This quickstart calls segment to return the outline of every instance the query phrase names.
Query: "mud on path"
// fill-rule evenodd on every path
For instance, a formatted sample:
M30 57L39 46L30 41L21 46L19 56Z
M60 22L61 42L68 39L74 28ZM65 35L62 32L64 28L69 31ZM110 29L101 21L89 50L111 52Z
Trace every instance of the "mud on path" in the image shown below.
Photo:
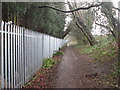
M97 68L96 70L96 66L91 62L91 58L88 57L88 56L81 54L80 54L79 50L76 49L78 48L71 47L67 47L67 48L63 57L63 59L59 65L57 72L57 73L56 77L57 75L55 86L55 88L105 88L108 86L105 86L99 83L100 79L99 76L100 78L99 74L100 72Z

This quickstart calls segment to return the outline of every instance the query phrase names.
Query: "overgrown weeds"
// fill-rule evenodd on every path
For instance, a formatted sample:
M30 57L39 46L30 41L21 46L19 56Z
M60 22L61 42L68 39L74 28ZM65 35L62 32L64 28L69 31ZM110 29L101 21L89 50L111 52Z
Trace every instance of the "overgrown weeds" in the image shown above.
M55 63L56 62L52 59L48 58L49 59L45 59L44 58L42 67L45 68L51 68Z
M55 51L53 54L53 56L59 56L65 54L63 52L59 51Z
M81 51L80 49L81 53L82 53L90 55L93 59L94 57L94 62L98 62L98 64L102 64L102 67L106 67L107 65L105 63L111 64L107 66L109 67L111 65L112 68L113 66L113 70L109 70L112 72L108 73L107 72L104 76L107 78L103 78L103 82L109 84L111 86L116 86L117 84L117 80L118 80L117 78L119 77L120 69L118 69L118 61L117 63L118 57L117 58L118 54L118 47L117 43L114 38L110 37L109 37L100 36L96 37L96 39L98 43L96 45L92 46L85 45L84 47L81 47Z
M98 42L99 43L93 46L88 46L84 47L81 51L82 53L89 54L92 58L93 56L95 60L100 61L105 61L110 59L108 58L115 58L115 56L117 53L117 48L116 43L114 39L109 39L105 37L103 38L104 37L99 38L101 37L98 38L97 36Z
M57 62L55 60L51 58L48 58L43 60L43 64L42 67L45 68L49 68L53 67L53 65ZM53 57L56 56L60 56L64 54L64 53L60 51L56 51L53 53Z
M62 54L56 54L58 55L57 58L51 57L53 58L47 58L43 60L42 69L41 67L40 71L37 72L29 82L27 82L25 86L22 87L25 88L35 88L39 89L46 88L53 88L55 83L54 81L56 76L55 76L57 72L57 66L58 66L60 61L62 58L60 55ZM59 52L61 51L56 51Z

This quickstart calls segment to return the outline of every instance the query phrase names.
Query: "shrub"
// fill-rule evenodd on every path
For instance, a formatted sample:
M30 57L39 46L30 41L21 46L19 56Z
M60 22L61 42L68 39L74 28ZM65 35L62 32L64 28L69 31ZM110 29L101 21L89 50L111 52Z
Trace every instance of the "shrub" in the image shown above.
M59 51L55 51L53 54L53 56L59 56L64 54L64 53Z
M55 63L56 62L52 59L48 58L49 59L45 59L44 58L42 67L45 68L51 68Z

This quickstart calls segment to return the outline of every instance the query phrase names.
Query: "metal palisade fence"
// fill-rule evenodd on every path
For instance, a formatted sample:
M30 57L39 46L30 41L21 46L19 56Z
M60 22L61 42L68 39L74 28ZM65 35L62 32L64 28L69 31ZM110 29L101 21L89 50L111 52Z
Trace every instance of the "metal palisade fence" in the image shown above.
M31 78L37 70L39 70L42 65L42 61L44 58L48 58L52 57L53 52L57 50L62 47L65 43L66 42L65 40L53 37L52 36L41 33L26 29L26 28L10 24L7 23L2 21L0 33L1 41L1 78L1 87L4 88L21 88L27 81L31 79Z

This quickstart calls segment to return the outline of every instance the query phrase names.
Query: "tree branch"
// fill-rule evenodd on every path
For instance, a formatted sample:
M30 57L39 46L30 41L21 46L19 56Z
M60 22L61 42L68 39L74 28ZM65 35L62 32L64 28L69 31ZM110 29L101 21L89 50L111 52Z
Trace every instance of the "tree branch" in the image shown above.
M110 28L102 24L96 23L94 23L105 28L110 29Z
M91 5L87 7L82 7L74 9L75 10L65 11L54 7L48 6L39 6L39 8L50 8L64 13L72 13L79 10L86 10L94 7L98 7L102 5L102 3L94 5Z
M120 9L115 7L111 7L114 9L118 10L120 13Z
M94 23L105 28L109 30L112 34L115 39L116 37L116 36L112 30L107 26L103 25L104 24Z

